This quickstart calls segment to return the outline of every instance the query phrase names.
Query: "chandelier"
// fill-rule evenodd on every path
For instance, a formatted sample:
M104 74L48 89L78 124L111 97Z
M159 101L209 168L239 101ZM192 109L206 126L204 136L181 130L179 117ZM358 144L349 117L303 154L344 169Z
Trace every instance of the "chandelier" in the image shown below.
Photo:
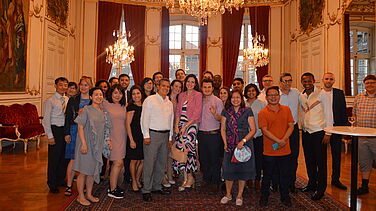
M252 38L251 46L246 49L243 50L243 54L245 63L252 66L259 67L267 65L269 62L269 54L268 49L264 47L265 37L266 36L261 35L257 35L257 31L255 37Z
M206 25L208 21L208 18L218 14L224 14L227 9L231 14L234 7L237 10L244 4L244 0L177 0L179 5L180 10L185 13L198 18L201 25ZM167 0L167 8L175 8L175 0Z
M113 64L117 64L119 69L120 67L121 69L121 65L130 63L134 61L134 47L129 45L127 40L128 39L126 38L131 36L129 32L128 35L125 28L124 15L124 11L122 11L122 14L120 22L120 29L113 32L113 36L118 38L117 39L114 44L109 46L106 50L107 57L106 58L106 62Z

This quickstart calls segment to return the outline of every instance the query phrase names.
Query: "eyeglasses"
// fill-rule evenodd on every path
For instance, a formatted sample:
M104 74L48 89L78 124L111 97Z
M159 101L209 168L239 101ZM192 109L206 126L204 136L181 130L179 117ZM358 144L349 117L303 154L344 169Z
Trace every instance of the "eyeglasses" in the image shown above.
M283 80L280 82L285 83L291 83L292 82L291 78L290 80Z
M366 82L363 84L367 85L371 85L376 84L376 82Z
M280 95L278 94L269 94L266 96L271 97L275 97Z
M273 81L271 80L263 80L263 82L268 82L268 83Z

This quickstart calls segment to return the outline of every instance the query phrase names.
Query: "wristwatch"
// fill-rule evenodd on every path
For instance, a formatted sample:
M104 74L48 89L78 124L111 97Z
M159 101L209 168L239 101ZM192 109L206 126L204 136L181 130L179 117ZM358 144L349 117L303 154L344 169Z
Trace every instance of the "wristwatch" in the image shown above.
M243 143L246 143L248 141L246 139L242 139Z

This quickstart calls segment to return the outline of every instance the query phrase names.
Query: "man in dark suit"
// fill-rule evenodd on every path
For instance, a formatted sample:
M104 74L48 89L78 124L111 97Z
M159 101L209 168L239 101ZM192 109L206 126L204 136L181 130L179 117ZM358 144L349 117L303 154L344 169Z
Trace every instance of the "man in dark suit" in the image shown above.
M343 91L339 89L333 88L335 81L335 77L333 73L328 72L324 74L322 81L324 86L322 91L326 93L328 96L332 105L332 116L328 117L332 120L334 126L343 126L347 125L347 118L345 97ZM348 188L339 181L340 176L341 156L341 146L342 142L341 139L341 135L333 134L330 139L330 143L332 155L332 179L331 184L336 187L343 190Z

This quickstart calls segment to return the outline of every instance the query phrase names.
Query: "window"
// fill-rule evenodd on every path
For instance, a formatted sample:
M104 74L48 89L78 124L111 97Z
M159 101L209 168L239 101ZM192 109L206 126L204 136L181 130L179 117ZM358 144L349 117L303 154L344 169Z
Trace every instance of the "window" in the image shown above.
M371 49L371 29L363 27L350 27L350 62L351 84L351 94L356 95L366 90L364 88L363 79L367 76L365 75L371 74L370 69Z
M249 16L245 16L244 18L242 27L241 32L241 38L239 48L239 52L237 68L235 74L234 78L243 78L245 84L253 83L257 85L258 86L259 85L257 81L256 69L252 66L248 65L243 62L243 49L245 49L251 46L252 40L252 36L251 27L249 19Z
M185 69L187 74L195 74L198 78L199 74L199 26L194 23L188 23L184 21L175 21L170 25L169 30L169 72L170 72L169 76L170 80L175 79L175 71L180 68Z
M123 64L121 68L122 69L119 69L117 64L113 64L112 67L109 77L109 80L112 77L117 77L121 74L125 74L129 75L130 79L130 85L128 87L129 90L134 84L134 81L132 73L130 64Z

